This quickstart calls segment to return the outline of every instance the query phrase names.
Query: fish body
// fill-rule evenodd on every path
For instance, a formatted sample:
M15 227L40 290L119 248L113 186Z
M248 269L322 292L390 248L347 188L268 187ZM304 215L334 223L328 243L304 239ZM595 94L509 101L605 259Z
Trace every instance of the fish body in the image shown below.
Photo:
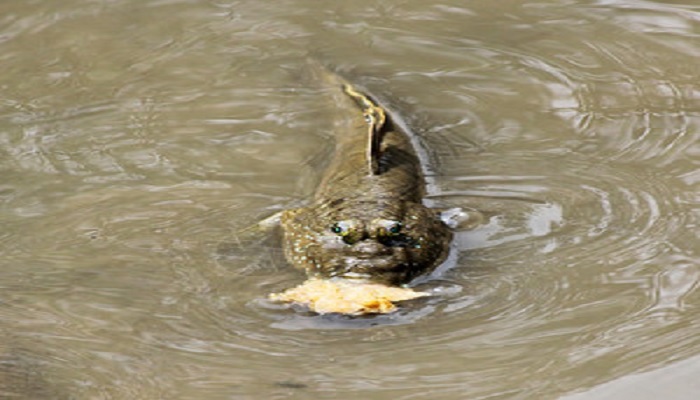
M323 79L332 89L336 106L348 112L334 135L336 142L334 157L325 172L309 206L283 211L280 221L284 234L283 245L286 259L295 266L306 271L309 276L323 278L339 277L394 285L406 283L418 275L431 271L445 259L452 237L451 229L440 219L439 212L424 206L423 201L426 191L420 160L406 131L388 110L369 95L328 70L322 70Z

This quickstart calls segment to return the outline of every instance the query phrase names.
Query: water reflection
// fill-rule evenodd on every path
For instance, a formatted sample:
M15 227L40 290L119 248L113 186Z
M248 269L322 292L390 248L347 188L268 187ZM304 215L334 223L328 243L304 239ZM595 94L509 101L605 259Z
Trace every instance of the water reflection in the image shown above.
M13 348L41 348L27 368L0 377L40 373L46 386L75 398L289 398L299 397L484 398L553 398L697 356L698 282L699 93L697 87L696 6L682 3L593 1L561 6L528 2L396 2L319 5L301 1L280 3L141 1L120 0L109 2L4 2L0 7L0 47L5 71L0 79L0 226L0 317ZM304 278L285 264L274 236L243 237L240 230L278 210L305 203L332 149L334 110L321 89L303 77L304 58L312 49L388 100L415 129L430 161L431 202L481 211L485 224L458 234L448 263L419 284L435 296L412 303L395 314L366 318L315 315L267 302L265 296L297 284Z

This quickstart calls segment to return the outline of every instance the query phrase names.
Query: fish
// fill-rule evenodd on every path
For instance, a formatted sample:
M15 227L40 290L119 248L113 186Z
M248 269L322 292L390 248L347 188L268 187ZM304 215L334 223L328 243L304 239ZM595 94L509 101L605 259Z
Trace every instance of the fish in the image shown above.
M285 210L277 217L283 233L282 245L286 260L295 267L304 271L309 278L349 280L390 285L405 285L418 276L429 273L444 261L448 254L453 236L452 230L441 217L441 210L431 208L425 205L426 183L420 158L412 142L409 130L395 114L366 90L352 83L325 65L314 62L315 74L329 87L335 106L345 112L345 117L336 125L334 154L319 183L312 200L307 206Z

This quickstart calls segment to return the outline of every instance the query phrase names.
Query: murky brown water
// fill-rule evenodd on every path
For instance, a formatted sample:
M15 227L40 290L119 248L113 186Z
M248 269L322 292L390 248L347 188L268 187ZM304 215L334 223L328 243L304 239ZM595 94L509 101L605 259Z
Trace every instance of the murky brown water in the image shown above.
M572 395L579 399L599 399L601 387L612 387L614 399L634 395L629 386L607 386L636 377L634 390L647 385L675 399L692 399L698 387L689 374L651 382L644 373L675 367L700 373L700 85L700 7L694 2L347 1L47 1L3 1L0 5L0 315L2 322L0 389L25 391L25 398L116 399L553 399ZM302 275L285 265L273 240L235 245L236 232L272 212L306 200L332 147L333 107L321 91L301 78L309 50L348 70L367 86L392 100L418 133L432 159L434 202L479 209L488 219L482 227L458 234L453 259L420 286L437 296L389 316L356 319L314 316L268 303L264 296L301 282Z

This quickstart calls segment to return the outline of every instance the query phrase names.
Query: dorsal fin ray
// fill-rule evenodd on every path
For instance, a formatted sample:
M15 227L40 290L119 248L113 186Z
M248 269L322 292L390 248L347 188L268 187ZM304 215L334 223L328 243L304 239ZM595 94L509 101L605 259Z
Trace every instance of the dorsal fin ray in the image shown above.
M353 98L362 111L368 126L368 132L366 156L368 170L370 175L378 175L380 171L379 157L380 157L383 129L386 122L386 114L385 110L366 94L360 92L351 85L346 83L343 87L344 92L352 98Z

